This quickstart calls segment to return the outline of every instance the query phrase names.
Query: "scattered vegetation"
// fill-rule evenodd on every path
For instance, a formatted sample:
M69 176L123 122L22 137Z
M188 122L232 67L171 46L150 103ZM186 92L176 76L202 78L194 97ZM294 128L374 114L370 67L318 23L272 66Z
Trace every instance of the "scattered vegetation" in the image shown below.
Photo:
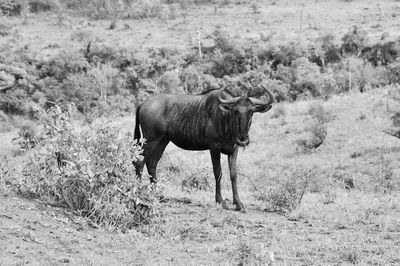
M318 148L324 141L327 135L326 124L330 119L329 115L325 110L322 105L317 103L310 106L308 112L312 119L307 122L305 129L306 134L302 137L295 140L294 142L299 150L302 152L310 152Z
M316 169L314 168L307 169L302 167L294 167L289 166L281 170L281 174L271 179L272 184L266 186L254 188L254 197L258 200L262 201L265 205L264 210L271 212L276 212L284 214L288 214L297 208L300 204L306 191L310 188L311 182L315 181Z
M195 171L197 172L186 174L184 179L182 180L181 184L182 190L187 191L198 190L202 190L207 191L211 190L211 186L209 182L208 181L208 172L199 171Z

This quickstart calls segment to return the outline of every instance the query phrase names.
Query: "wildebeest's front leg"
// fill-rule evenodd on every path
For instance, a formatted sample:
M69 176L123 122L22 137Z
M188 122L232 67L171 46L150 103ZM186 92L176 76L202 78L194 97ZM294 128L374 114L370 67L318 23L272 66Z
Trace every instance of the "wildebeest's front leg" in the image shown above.
M233 202L236 206L236 210L239 211L245 211L244 207L240 200L237 188L237 170L236 163L237 159L238 149L235 149L233 153L228 155L228 161L230 173L230 177L232 186L233 200Z
M216 202L222 204L222 206L224 209L228 209L227 206L226 202L223 199L221 193L221 184L222 172L220 160L220 152L215 150L210 150L211 157L213 166L213 170L216 182L216 191L215 198Z

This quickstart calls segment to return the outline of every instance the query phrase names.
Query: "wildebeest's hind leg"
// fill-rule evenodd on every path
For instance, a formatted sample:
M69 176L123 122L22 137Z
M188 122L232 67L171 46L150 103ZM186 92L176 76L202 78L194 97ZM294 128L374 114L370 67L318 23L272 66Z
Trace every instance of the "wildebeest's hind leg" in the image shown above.
M144 159L140 161L133 162L133 164L135 167L136 177L140 180L141 180L144 166L145 162Z
M221 193L221 184L222 172L220 160L220 151L212 150L210 150L211 157L213 166L213 170L216 182L216 191L215 198L216 202L221 204L224 209L228 209L226 202L223 199Z
M151 183L156 183L157 181L157 175L156 173L157 169L157 165L165 149L169 142L168 138L164 136L161 137L147 143L144 152L144 158L150 178Z

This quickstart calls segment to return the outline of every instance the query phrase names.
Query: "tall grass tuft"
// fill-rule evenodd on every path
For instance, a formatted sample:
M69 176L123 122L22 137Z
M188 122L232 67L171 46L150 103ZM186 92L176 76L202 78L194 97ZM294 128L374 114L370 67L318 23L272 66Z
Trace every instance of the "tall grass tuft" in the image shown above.
M297 208L300 204L304 195L309 188L312 181L315 181L316 177L316 169L314 168L295 167L287 166L284 171L281 172L279 176L271 180L271 185L254 188L254 198L263 202L264 204L264 210L270 212L277 212L283 214L288 214Z

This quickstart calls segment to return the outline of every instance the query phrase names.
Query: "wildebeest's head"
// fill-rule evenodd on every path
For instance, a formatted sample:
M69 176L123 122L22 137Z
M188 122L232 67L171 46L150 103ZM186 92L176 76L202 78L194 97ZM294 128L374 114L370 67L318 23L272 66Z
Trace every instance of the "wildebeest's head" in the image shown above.
M246 147L250 142L248 132L249 132L254 112L266 112L271 109L274 98L271 92L267 88L263 87L265 91L268 96L268 100L262 100L247 96L249 95L243 96L235 97L228 99L223 99L222 94L224 94L225 90L221 91L221 95L219 98L219 107L225 115L229 116L232 124L232 128L234 135L235 140L237 145L242 147Z

